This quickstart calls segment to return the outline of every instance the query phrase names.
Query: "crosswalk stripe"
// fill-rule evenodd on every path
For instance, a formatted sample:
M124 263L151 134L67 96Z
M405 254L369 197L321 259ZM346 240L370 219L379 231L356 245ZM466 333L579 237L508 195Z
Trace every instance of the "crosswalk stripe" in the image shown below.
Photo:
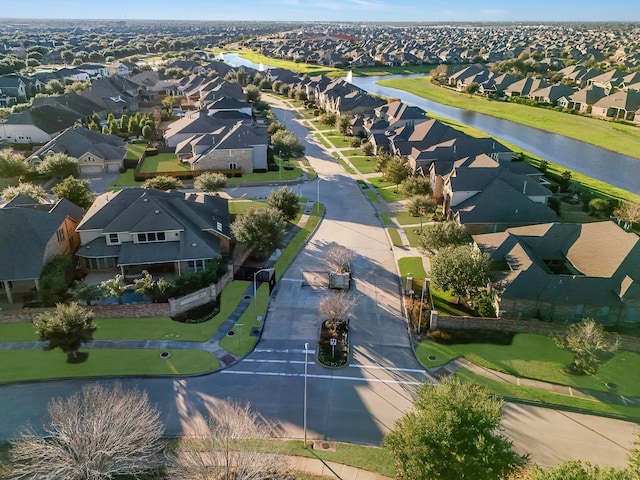
M257 348L253 352L260 353L300 353L304 354L306 350L302 349L271 349L267 348L263 349ZM306 351L309 355L316 354L315 350L310 349Z
M425 370L421 369L414 369L394 367L389 367L373 365L351 364L348 366L352 368L369 369L375 369L389 371L409 372L412 373L425 373Z
M305 364L304 360L291 360L269 359L256 359L246 358L242 360L242 362L265 363L291 364ZM315 365L315 362L307 362L308 365Z
M366 378L342 376L323 375L313 374L308 374L307 377L310 378L324 379L345 380L357 382L392 384L407 385L419 385L423 383L418 381L408 381L392 380L373 378ZM223 370L219 373L226 374L249 375L268 376L291 377L304 377L303 373L266 372L259 372L235 370Z

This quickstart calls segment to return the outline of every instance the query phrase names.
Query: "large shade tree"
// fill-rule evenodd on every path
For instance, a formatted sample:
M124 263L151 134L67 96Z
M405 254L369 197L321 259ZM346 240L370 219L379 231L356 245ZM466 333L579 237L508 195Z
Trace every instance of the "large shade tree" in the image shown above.
M36 333L42 341L46 342L44 350L52 350L58 348L67 354L68 362L73 363L79 358L78 351L83 344L92 342L96 326L93 320L93 313L74 303L68 304L57 304L54 310L39 314L33 321Z
M215 172L205 172L198 176L194 181L194 187L201 190L205 192L211 193L219 191L223 189L227 186L229 180L227 176L221 173Z
M22 177L28 174L31 170L31 165L26 160L24 156L13 152L10 148L0 150L0 178Z
M616 352L619 346L619 338L610 334L604 330L603 326L597 323L592 319L586 319L581 322L576 324L570 325L564 334L558 335L553 339L560 348L570 351L575 356L572 364L569 368L572 372L580 374L592 374L596 372L606 355L612 354Z
M78 160L64 153L55 153L53 154L47 154L36 169L39 174L48 177L55 177L64 178L68 176L77 177L79 172L78 167Z
M164 175L160 175L155 177L148 179L143 183L142 187L149 189L156 189L166 191L171 190L175 190L180 189L185 187L183 183L180 179L173 177Z
M33 200L38 203L42 203L47 199L47 194L43 187L29 182L23 182L16 186L11 186L2 190L2 200L6 202L10 201L18 195L23 195Z
M10 478L15 480L28 478L41 479L94 480L112 479L122 475L136 476L158 467L163 455L164 446L161 440L163 429L158 410L150 404L146 393L135 390L126 390L118 382L111 387L95 384L87 384L81 391L65 399L55 399L49 403L49 419L44 426L44 436L31 429L24 431L12 444L10 452Z
M429 254L434 254L446 247L459 246L467 244L471 241L471 237L466 232L463 226L453 221L446 221L432 224L426 226L418 240L418 245L420 249Z
M488 279L488 269L490 261L489 255L466 245L454 247L447 247L439 251L431 260L431 274L433 283L439 288L445 291L450 291L456 296L471 299L475 298L481 289L487 285Z
M243 243L252 250L252 254L256 258L262 259L266 258L278 248L281 246L286 232L287 223L279 210L271 207L251 207L235 219L231 226L231 230L236 240Z
M281 158L286 159L293 157L299 157L304 155L305 149L303 145L299 143L298 139L295 134L287 130L280 130L271 135L271 142L273 146L273 151L278 154Z
M288 221L293 220L299 212L299 203L300 197L292 190L288 187L285 186L270 193L267 198L267 204L271 207L281 212L283 218Z
M384 445L394 458L399 480L458 480L462 479L489 480L505 479L518 470L526 463L527 459L513 450L511 441L500 433L503 402L489 393L485 388L476 384L462 382L455 377L445 378L439 385L423 384L417 388L413 410L407 413L396 422L393 428L384 438Z
M53 186L51 190L56 199L66 199L84 209L88 209L92 204L95 198L95 195L91 189L90 182L87 180L83 180L77 179L72 176L68 176L61 182Z
M406 161L398 157L391 157L386 163L382 171L383 175L382 176L383 180L394 183L396 187L396 192L398 191L398 187L405 179L411 175L411 171Z

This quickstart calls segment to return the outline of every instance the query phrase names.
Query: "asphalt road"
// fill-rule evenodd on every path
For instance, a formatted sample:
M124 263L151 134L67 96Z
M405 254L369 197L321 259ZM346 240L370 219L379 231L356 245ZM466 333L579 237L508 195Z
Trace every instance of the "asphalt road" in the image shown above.
M433 379L415 360L402 314L394 254L373 208L356 184L293 117L290 111L275 108L277 116L301 138L307 138L307 156L321 180L294 187L300 194L312 199L319 195L327 214L318 229L281 279L271 299L262 338L254 352L237 364L219 373L178 379L152 378L121 379L124 386L145 389L162 413L168 435L188 433L217 402L226 399L250 402L254 409L279 424L285 437L302 438L303 429L304 367L307 358L307 433L309 439L325 439L378 445L384 434L411 405L416 384ZM543 465L552 465L570 458L579 458L600 464L623 465L634 438L636 424L536 407L506 404L504 430L520 451L530 453L533 461ZM322 254L333 244L345 245L358 253L352 265L355 288L359 298L350 326L353 357L348 367L332 371L316 364L315 349L319 327L316 304L325 290L302 284L303 272L326 272ZM76 392L86 381L75 380L0 386L0 439L10 439L28 423L38 429L46 417L46 405L51 398ZM260 187L253 189L231 188L232 196L264 197L270 189ZM305 354L304 343L309 343L310 351Z

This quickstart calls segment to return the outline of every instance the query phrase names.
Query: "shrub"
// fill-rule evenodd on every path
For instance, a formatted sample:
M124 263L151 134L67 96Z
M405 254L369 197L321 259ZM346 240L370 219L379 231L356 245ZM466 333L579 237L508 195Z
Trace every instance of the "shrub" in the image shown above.
M52 306L58 303L66 301L69 297L67 292L73 281L75 272L73 262L71 256L61 255L57 255L50 260L44 267L41 273L39 282L40 286L39 293L40 299L43 304L47 306Z
M427 335L429 339L437 343L446 345L480 343L502 345L510 345L515 334L513 332L485 329L437 329L429 332Z
M158 149L154 147L149 147L145 149L145 154L147 157L154 156L158 155Z

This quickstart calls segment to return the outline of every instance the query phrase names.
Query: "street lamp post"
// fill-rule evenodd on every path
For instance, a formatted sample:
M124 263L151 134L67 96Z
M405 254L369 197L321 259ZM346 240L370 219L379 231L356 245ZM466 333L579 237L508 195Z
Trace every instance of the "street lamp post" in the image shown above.
M303 420L304 442L305 449L307 445L307 377L308 361L307 363L308 355L308 348L309 344L305 342L305 356L304 379L304 389L303 412Z
M271 269L267 268L262 268L255 272L254 273L253 278L253 282L254 304L254 316L257 320L257 292L256 279L258 274L264 271L268 271Z

